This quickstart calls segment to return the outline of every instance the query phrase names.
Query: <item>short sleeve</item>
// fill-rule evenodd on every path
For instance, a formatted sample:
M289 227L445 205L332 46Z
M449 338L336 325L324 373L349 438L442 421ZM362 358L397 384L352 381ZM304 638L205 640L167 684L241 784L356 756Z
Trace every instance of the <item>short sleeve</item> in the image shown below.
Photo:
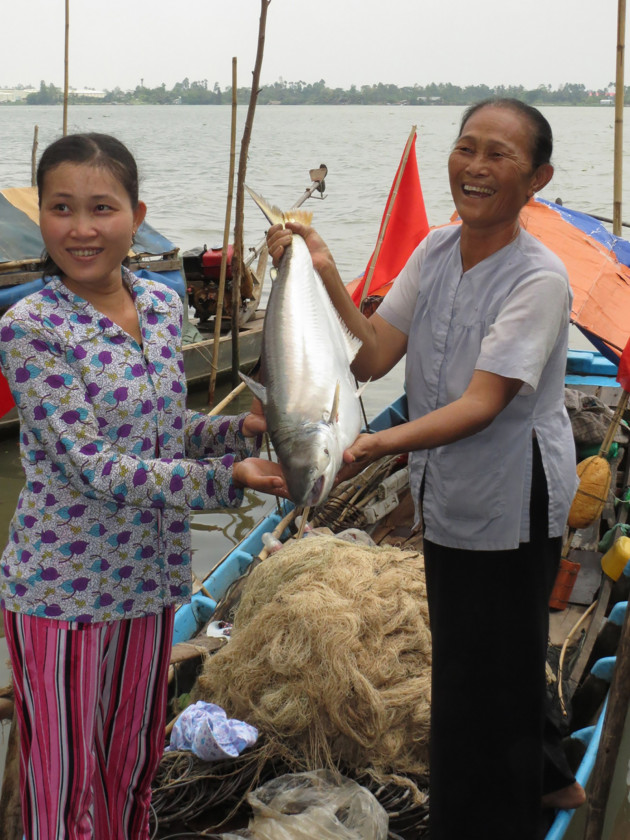
M524 386L521 393L531 393L536 390L543 370L562 331L568 327L570 310L570 296L568 282L562 275L548 272L541 272L518 285L506 299L496 319L483 340L475 368L506 377L523 380Z

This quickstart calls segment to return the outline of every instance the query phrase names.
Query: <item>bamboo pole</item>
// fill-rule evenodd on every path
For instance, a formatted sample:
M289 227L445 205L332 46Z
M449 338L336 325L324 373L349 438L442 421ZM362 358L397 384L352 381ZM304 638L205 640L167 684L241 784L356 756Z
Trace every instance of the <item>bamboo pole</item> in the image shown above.
M246 388L246 383L243 381L235 388L222 400L215 406L208 411L208 416L217 415L237 396Z
M623 417L630 397L630 392L623 390L605 436L598 453L600 457L607 457L608 453Z
M68 110L69 71L69 0L65 0L65 38L64 61L64 83L63 106L63 136L67 136Z
M34 125L34 133L32 149L31 164L31 187L36 185L37 152L38 144L38 125Z
M613 234L621 237L622 229L622 176L623 154L623 114L625 94L624 75L626 13L626 0L618 0L617 37L616 75L615 92L615 120L614 143L614 188L613 211Z
M416 132L417 126L413 125L407 141L407 142L394 186L391 192L382 225L379 234L376 247L365 276L361 294L360 305L367 295L375 269L378 258L398 192L403 173L408 159Z
M226 212L224 231L218 295L215 317L213 350L208 399L208 404L213 404L218 366L223 305L227 268L227 261L232 210L235 160L237 100L237 57L232 58L232 102L231 119L230 158Z
M267 9L271 0L261 0L261 12L259 25L257 55L255 60L249 104L241 144L238 169L234 247L232 290L232 383L233 387L237 385L240 365L239 352L239 327L241 284L241 280L243 273L243 260L244 192L248 153L250 142L257 99L259 94L260 75L261 71L264 49Z

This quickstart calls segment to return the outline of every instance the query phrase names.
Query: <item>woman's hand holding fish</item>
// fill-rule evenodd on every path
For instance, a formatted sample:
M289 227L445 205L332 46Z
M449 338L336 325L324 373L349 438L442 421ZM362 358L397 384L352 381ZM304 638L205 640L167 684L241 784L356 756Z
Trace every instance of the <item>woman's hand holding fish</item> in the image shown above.
M309 250L313 265L320 275L330 268L336 266L329 248L314 228L297 222L289 221L285 226L275 225L268 230L267 237L267 244L274 266L278 266L286 248L291 244L292 233L295 233L303 238Z
M338 484L355 476L371 463L386 454L380 448L378 438L376 434L370 434L362 433L355 441L343 454L343 465L338 474L335 483Z
M280 465L274 462L259 458L252 457L234 463L232 469L232 476L233 484L239 488L247 487L256 491L288 498L288 488Z
M271 227L267 232L266 240L268 250L273 262L273 266L277 267L283 255L286 248L291 244L292 232L279 223Z
M242 432L245 437L255 437L264 433L267 429L267 425L263 410L262 405L258 399L254 398L250 411L243 421Z

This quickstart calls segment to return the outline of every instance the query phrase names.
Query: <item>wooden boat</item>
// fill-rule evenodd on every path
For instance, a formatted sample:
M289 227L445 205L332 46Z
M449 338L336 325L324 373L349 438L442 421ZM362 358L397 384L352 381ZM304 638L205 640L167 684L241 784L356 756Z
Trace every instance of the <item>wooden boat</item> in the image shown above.
M210 619L225 619L236 601L239 583L252 567L267 556L268 546L274 539L289 540L295 533L295 510L290 503L284 502L260 521L240 544L227 554L196 589L190 604L181 607L176 613L173 662L178 661L188 647L186 643L196 638ZM344 501L343 484L335 491L340 502L330 499L314 521L335 531L354 526L367 530L378 544L390 543L416 549L421 547L421 536L412 529L412 511L404 469L396 480L386 482L391 488L384 498L363 506L359 499L350 507ZM568 751L574 758L577 780L585 787L591 775L602 733L607 688L614 669L614 650L609 647L607 655L594 661L587 660L588 674L571 673L571 677L578 685L573 696L573 707L579 709L576 727L570 730ZM571 352L567 374L567 386L605 397L608 402L615 402L620 390L615 380L616 367L595 351ZM583 634L590 625L584 617L589 603L597 597L598 586L592 584L593 574L599 581L599 555L590 552L590 563L583 563L585 580L588 572L590 583L576 589L577 597L567 610L551 610L550 660L556 663L563 645L576 624L581 621ZM630 562L611 599L612 608L605 624L599 633L591 632L592 642L611 635L611 629L623 623L630 586ZM402 423L407 419L406 397L402 396L380 413L370 424L370 429L376 431ZM546 840L562 840L574 813L560 810L555 816L546 836ZM626 487L628 480L628 459L626 454L619 479ZM423 837L422 832L408 836ZM593 699L593 684L597 687Z
M524 208L523 225L565 259L575 296L572 320L594 345L594 351L570 351L567 365L566 386L601 398L608 405L615 405L621 391L615 379L618 360L627 339L627 325L630 321L630 265L623 241L611 236L599 222L581 214L567 215L562 206L536 201ZM597 649L597 640L608 631L599 627L610 601L618 601L607 622L618 625L626 611L630 580L630 563L611 598L600 569L596 543L591 546L590 565L582 564L596 580L586 594L575 588L577 602L550 614L550 654L559 660L577 626L583 631L582 650L569 674L574 707L583 703L579 725L570 729L570 748L576 754L576 778L585 787L591 776L602 734L607 688L614 669L614 654L594 662L585 647ZM290 539L295 510L285 502L276 511L266 516L236 548L220 561L196 591L190 604L178 610L175 621L175 647L197 636L212 616L225 616L236 596L238 582L259 559L266 556L270 539ZM351 525L367 529L378 544L394 538L396 544L416 548L422 543L420 535L413 532L409 494L404 477L379 498L359 507L355 498L351 506L343 496L328 501L318 519L334 531ZM411 134L390 195L376 249L366 273L369 289L368 303L374 305L388 289L374 288L370 280L379 273L377 265L390 216L396 217L396 203L404 192L403 206L416 207L421 196L415 174L415 151ZM407 404L404 395L389 406L369 425L377 431L406 421ZM562 840L573 817L573 812L558 811L548 831L546 840ZM622 489L628 485L628 453L618 460ZM409 239L426 228L423 212L416 213ZM582 690L588 696L589 684L595 681L599 687L594 703L582 702ZM590 603L598 605L594 615L586 616ZM558 683L562 688L567 674L562 670ZM402 213L403 224L409 221L409 214ZM417 826L413 837L422 837ZM393 277L391 270L380 275ZM412 177L408 177L410 159ZM589 548L586 538L582 547Z

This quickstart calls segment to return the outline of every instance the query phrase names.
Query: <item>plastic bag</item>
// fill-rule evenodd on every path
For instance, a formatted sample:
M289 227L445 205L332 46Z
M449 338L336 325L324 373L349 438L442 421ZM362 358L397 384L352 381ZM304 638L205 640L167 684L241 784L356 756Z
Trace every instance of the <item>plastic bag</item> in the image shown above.
M334 775L331 771L320 770L297 774L287 774L272 780L250 793L247 797L254 813L249 823L248 832L243 835L262 840L358 840L386 840L389 820L386 812L371 792L350 779Z

